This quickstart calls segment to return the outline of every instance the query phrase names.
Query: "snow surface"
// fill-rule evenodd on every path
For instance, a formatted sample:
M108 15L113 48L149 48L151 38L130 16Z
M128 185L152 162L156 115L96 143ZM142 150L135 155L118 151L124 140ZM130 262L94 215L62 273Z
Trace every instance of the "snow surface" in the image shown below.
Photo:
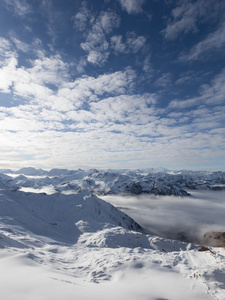
M19 299L23 300L38 299L70 300L111 299L148 300L214 299L225 300L225 248L204 248L175 240L170 240L156 236L144 234L138 224L125 214L113 206L88 191L69 195L54 192L52 195L27 193L12 188L11 179L2 176L0 182L0 267L2 271L0 281L0 299Z

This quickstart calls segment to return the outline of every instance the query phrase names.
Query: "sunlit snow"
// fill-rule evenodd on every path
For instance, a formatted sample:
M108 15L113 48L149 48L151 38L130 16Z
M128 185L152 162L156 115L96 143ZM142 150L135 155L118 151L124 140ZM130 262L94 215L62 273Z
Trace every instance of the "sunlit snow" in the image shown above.
M0 292L1 299L52 299L56 300L67 299L97 299L116 299L147 300L172 299L176 300L185 299L224 299L224 272L225 250L221 247L205 247L167 238L172 236L166 236L174 230L174 236L180 230L196 227L196 233L201 223L207 225L207 216L212 216L208 223L208 230L214 221L215 228L223 230L222 214L224 210L224 192L203 191L191 191L193 195L186 197L143 195L137 196L119 195L101 196L108 202L105 202L88 190L66 196L62 191L56 192L57 186L44 184L36 193L32 193L36 182L34 178L29 178L30 187L21 187L24 191L16 189L12 177L2 174L0 181L0 265L1 269ZM143 233L143 229L136 222L143 226L145 231L153 231L154 235ZM58 176L57 185L64 180L63 176ZM162 237L156 235L156 230Z

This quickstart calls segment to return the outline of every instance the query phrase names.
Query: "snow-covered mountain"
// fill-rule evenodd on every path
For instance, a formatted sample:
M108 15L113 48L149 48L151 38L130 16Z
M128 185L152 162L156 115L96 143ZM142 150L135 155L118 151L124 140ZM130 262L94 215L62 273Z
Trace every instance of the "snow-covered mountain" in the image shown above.
M73 243L79 239L83 232L96 232L101 230L119 226L127 230L134 230L142 233L141 227L133 220L110 204L102 200L96 196L86 192L74 195L65 195L59 194L51 195L27 193L16 191L12 191L2 179L0 182L0 217L3 222L1 229L4 233L4 226L9 227L18 233L22 230L63 242L69 243ZM4 235L1 235L0 245L7 244L8 239L4 241Z
M187 190L196 189L201 189L220 190L225 189L225 172L181 171L174 172L164 169L157 170L153 169L139 170L134 171L128 170L110 170L108 171L92 169L87 171L79 169L77 170L57 169L53 169L49 171L45 171L41 169L37 170L33 168L24 168L14 172L1 170L5 175L0 175L0 177L4 177L6 174L10 175L7 181L13 188L29 188L42 189L47 186L52 186L55 192L72 191L75 193L79 193L83 191L89 191L98 195L115 194L132 194L137 195L146 193L158 195L169 195L186 196L189 194Z
M32 167L24 167L26 168L21 168L21 169L14 172L16 174L30 175L37 176L45 175L46 173L47 172L41 169L36 169Z
M136 300L175 299L202 299L206 300L219 299L224 299L224 270L225 250L221 248L212 248L196 246L178 241L167 240L156 236L145 235L138 224L129 217L108 203L87 191L71 195L65 195L57 193L51 195L20 192L11 188L11 177L6 176L0 180L0 267L2 271L0 283L0 297L7 300L18 299L28 300L32 299L59 300L64 299L71 300L75 298L81 300L125 299Z

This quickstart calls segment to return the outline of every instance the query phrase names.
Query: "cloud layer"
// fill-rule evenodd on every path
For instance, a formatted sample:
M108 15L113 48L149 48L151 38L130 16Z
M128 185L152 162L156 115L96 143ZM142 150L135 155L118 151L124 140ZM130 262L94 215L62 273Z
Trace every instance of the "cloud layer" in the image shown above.
M141 12L142 12L142 6L145 1L146 0L118 0L120 3L122 7L126 12L127 10L127 13L132 14L137 14Z
M83 1L73 6L63 5L59 7L52 1L42 1L35 6L24 0L4 0L1 5L2 11L18 25L1 32L0 37L0 111L1 165L12 168L27 165L46 168L57 167L75 168L80 166L97 167L133 168L162 165L166 167L215 168L224 164L225 137L224 132L224 91L225 66L219 64L214 53L222 60L224 41L223 1L219 1L212 6L212 14L207 14L211 1L179 1L172 3L166 2L167 14L159 17L159 11L146 1L127 0L110 1L98 6L89 1ZM199 38L190 41L190 35L194 36L199 34ZM201 34L201 26L206 26Z
M12 153L12 149L16 149L17 156L22 157L28 155L43 165L47 163L51 166L69 166L73 160L74 164L89 165L97 165L112 167L111 161L117 161L116 167L127 167L130 162L135 161L133 167L149 165L155 165L155 162L165 164L169 161L174 164L181 161L197 163L214 157L218 158L223 155L224 138L223 131L224 109L224 71L213 80L210 85L201 87L200 97L184 100L174 100L164 109L158 107L158 100L156 95L152 93L138 94L134 92L136 85L136 72L130 68L120 71L95 77L83 76L73 81L70 80L68 72L68 64L64 62L60 56L47 57L43 56L31 62L29 68L19 67L16 55L13 51L10 56L6 58L0 70L1 77L6 79L0 83L2 93L11 93L14 98L14 107L1 107L1 118L0 123L2 147L5 152ZM9 47L10 42L5 40L4 47ZM195 108L191 111L185 109L190 106ZM212 105L211 110L207 109L206 104ZM25 103L20 101L21 98L26 99Z
M224 232L224 227L225 225L223 213L224 209L224 205L223 201L225 193L223 192L197 191L190 191L194 195L191 197L180 197L162 196L144 195L136 197L105 196L103 199L122 209L127 214L140 224L144 228L146 232L152 234L166 238L173 239L177 239L198 244L210 242L211 245L216 245L216 240L208 240L203 236L210 232Z

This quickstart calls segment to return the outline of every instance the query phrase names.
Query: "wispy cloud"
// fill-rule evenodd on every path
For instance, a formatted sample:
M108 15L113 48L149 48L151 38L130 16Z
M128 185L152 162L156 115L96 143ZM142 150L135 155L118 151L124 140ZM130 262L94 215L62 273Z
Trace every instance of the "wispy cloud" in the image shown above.
M178 79L175 82L175 84L179 86L180 85L186 85L197 81L199 77L198 76L196 73L197 72L192 72L188 71L180 74Z
M24 17L32 12L31 6L29 5L27 0L3 0L5 4L8 9L13 11L14 13L20 17Z
M82 5L80 9L72 18L72 19L74 22L74 27L80 31L85 31L87 27L87 24L90 24L94 22L94 17L90 11L87 7L86 2L82 2Z
M130 32L129 34L128 32L127 40L127 44L129 49L134 53L136 53L145 45L146 39L144 36L136 36L138 35L134 32Z
M55 47L57 43L60 38L62 33L65 29L65 25L64 18L63 10L57 8L57 5L55 5L55 1L49 0L40 0L42 1L38 1L37 5L38 11L39 16L42 21L42 25L44 29L45 33L47 33L50 39L49 38L48 44L48 48L50 48L52 52L55 52Z
M169 87L167 86L171 85L172 79L172 74L170 73L166 73L162 74L155 82L155 85L164 88Z
M165 38L170 39L176 39L179 34L183 33L187 33L191 31L195 31L197 30L196 23L198 16L203 13L202 11L202 7L204 10L204 6L203 6L199 3L203 1L199 1L194 3L189 1L182 1L176 8L172 10L172 21L169 22L165 30L164 29Z
M10 41L2 37L0 37L0 54L3 59L3 60L7 57L11 57L13 54L13 50L12 45ZM2 60L0 63L1 64L2 64Z
M137 14L142 12L143 11L142 8L143 3L144 5L145 0L118 0L120 3L123 9L127 11L130 14Z
M112 36L111 39L111 46L113 50L114 50L116 54L125 53L134 53L134 54L143 49L146 44L146 38L143 36L139 36L134 32L128 32L126 36L126 39L123 43L123 38L121 35L117 36Z
M188 61L200 59L204 58L204 54L206 54L215 50L221 50L223 51L225 43L225 23L223 23L217 30L211 33L203 40L195 45L188 54L185 54L180 56L180 60Z
M30 52L31 50L32 45L30 45L18 39L14 36L12 34L11 39L12 43L13 42L17 49L25 53Z
M111 46L116 53L126 53L127 50L126 47L125 43L121 40L123 39L122 35L118 35L116 36L112 36L111 39Z
M224 99L225 91L225 69L223 69L221 73L216 76L215 77L211 82L210 84L205 84L201 86L199 92L199 96L191 98L184 100L174 100L170 102L169 107L169 108L174 109L172 108L183 109L193 107L204 104L215 105L219 105L225 102L225 97Z
M203 23L211 19L217 18L217 19L221 17L221 12L224 11L225 6L223 1L217 1L213 2L209 0L205 0L191 1L186 0L184 1L178 1L178 5L172 10L171 17L168 22L167 26L163 32L166 39L174 40L181 34L186 34L190 32L197 32L199 24ZM210 15L209 13L210 10Z

